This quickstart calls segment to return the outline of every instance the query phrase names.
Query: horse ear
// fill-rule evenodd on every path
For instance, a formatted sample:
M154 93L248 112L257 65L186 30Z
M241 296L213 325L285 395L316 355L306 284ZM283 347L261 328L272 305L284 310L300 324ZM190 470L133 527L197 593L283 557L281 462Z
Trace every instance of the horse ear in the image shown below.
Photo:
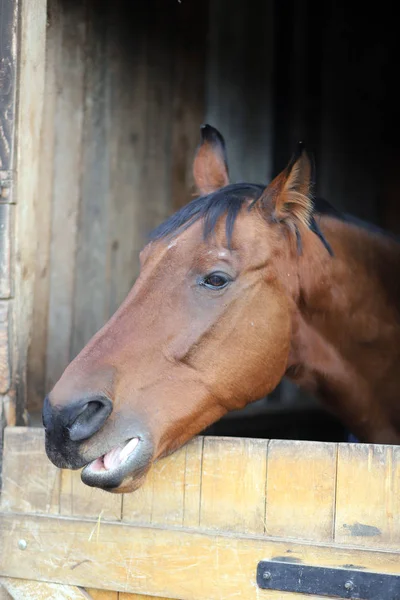
M266 206L272 206L272 216L273 220L281 222L283 221L292 226L301 223L307 226L310 226L313 208L313 203L311 197L311 188L313 176L313 165L306 151L303 143L299 143L298 150L284 171L279 174L265 189L262 196Z
M229 183L229 179L224 139L217 129L206 124L201 126L201 141L196 153L193 166L193 173L196 185L200 193L204 195L211 193L225 186Z

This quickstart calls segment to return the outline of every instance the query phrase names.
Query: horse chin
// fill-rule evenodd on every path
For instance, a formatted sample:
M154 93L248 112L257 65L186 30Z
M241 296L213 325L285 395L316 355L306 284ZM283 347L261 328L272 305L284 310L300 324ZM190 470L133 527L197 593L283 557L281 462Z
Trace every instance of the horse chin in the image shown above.
M86 465L82 471L81 476L82 482L88 486L95 487L114 493L122 493L134 491L141 486L152 463L153 453L152 444L147 441L140 438L132 438L125 443L113 448L104 455L97 458Z

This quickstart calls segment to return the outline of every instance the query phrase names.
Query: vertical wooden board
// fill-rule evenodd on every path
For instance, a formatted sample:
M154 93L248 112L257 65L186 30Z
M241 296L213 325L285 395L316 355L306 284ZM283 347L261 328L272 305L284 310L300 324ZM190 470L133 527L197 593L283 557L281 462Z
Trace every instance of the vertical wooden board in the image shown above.
M26 405L26 390L27 356L32 327L33 293L36 265L36 246L37 242L36 225L41 198L40 179L40 139L44 97L46 28L47 14L47 0L21 0L20 5L19 34L19 67L16 142L16 191L15 198L17 202L15 220L15 295L13 317L13 363L15 370L13 377L16 383L17 401L17 422L24 422L24 412Z
M154 0L150 2L142 0L138 5L145 11L145 21L147 30L146 41L146 88L145 92L146 112L146 130L144 160L142 166L142 208L138 216L138 228L142 233L143 241L152 229L163 221L171 211L172 207L170 188L170 169L172 134L173 96L173 55L176 11L180 7L171 5L169 10L165 10L164 0Z
M111 591L105 590L99 590L95 589L89 588L86 591L90 596L92 600L119 600L120 597L118 592Z
M177 526L198 527L199 523L200 496L201 484L202 438L198 437L172 455L157 462L150 470L142 487L132 493L124 495L123 506L123 521L140 524L167 524Z
M0 101L0 170L6 173L12 169L13 165L14 133L14 123L16 91L17 57L17 42L18 0L3 0L1 4L0 15Z
M204 122L205 112L205 85L206 71L207 37L204 33L207 29L208 17L208 4L200 0L181 3L176 12L176 29L174 49L173 106L172 126L171 168L171 185L172 209L177 210L191 200L195 191L192 173L192 165L195 151L200 139L200 125Z
M124 494L122 508L122 520L128 522L138 524L150 524L152 517L153 491L153 474L154 470L151 468L146 477L144 484L139 489L132 493Z
M125 494L123 504L123 521L145 524L168 525L182 526L183 522L185 490L185 479L186 447L165 458L160 460L153 465L146 478L144 485L138 490L130 494Z
M109 126L109 223L107 283L107 316L113 314L130 290L139 272L139 253L145 243L146 231L140 229L140 214L146 210L147 201L146 190L143 186L142 172L147 140L146 119L147 104L146 99L147 72L146 63L146 38L149 34L142 8L142 2L129 3L124 0L117 0L108 4L107 61L107 78L109 89L109 110L108 114Z
M184 499L185 491L185 475L186 449L182 448L166 458L160 460L153 465L153 496L152 515L151 520L152 524L183 526Z
M265 488L267 461L267 450L268 442L264 440L233 438L216 438L206 437L204 441L202 470L201 491L200 525L203 528L221 531L230 531L259 534L264 532Z
M227 142L227 150L231 176L233 181L264 181L271 176L272 161L273 119L273 19L274 7L272 1L259 0L251 3L244 3L240 0L215 0L209 4L210 8L208 37L207 100L206 120L221 130Z
M268 456L266 499L266 510L265 535L328 542L332 540L334 521L334 514L337 449L335 444L325 443L271 440L269 445Z
M204 437L198 436L188 443L185 448L186 452L185 465L184 490L184 508L183 525L186 527L198 527L200 524L201 483L202 475L203 449Z
M350 444L339 445L336 505L335 542L348 544L371 548L399 549L400 535L400 447L390 446Z
M9 322L10 306L8 301L0 301L0 394L5 394L8 390L10 386L10 351L9 328Z
M11 241L13 233L13 221L14 207L7 204L0 204L0 298L9 298L11 295Z
M48 4L48 15L46 49L46 65L43 114L40 147L40 155L39 174L41 197L36 226L38 240L36 254L33 299L32 329L30 346L28 351L27 378L27 408L30 414L37 413L41 410L43 399L47 390L45 385L46 369L48 310L49 304L50 248L53 192L54 186L55 117L58 89L57 91L56 69L60 59L61 31L59 0L51 0ZM57 323L57 330L60 331L61 323Z
M167 598L158 596L153 596L138 594L131 594L119 592L118 600L168 600ZM99 598L99 600L103 600L101 599ZM175 599L178 600L180 599Z
M117 521L121 519L121 510L122 496L119 494L112 494L105 491L87 486L81 481L80 471L63 470L61 473L60 496L60 514L67 516L95 517L98 521L98 527L101 527L101 520L112 520Z
M81 199L78 229L75 270L75 285L73 303L73 326L70 359L76 356L88 341L101 327L107 319L107 242L109 230L108 216L109 184L108 109L109 93L107 67L107 2L103 0L87 0L86 7L87 38L86 42L84 117L82 147L81 180Z
M50 259L48 332L46 366L46 389L50 390L56 382L69 362L73 322L73 302L77 226L81 189L82 157L82 137L84 102L86 25L85 20L85 2L65 3L59 4L58 26L61 40L56 50L55 81L57 92L55 112L55 133L52 213Z
M5 431L3 457L3 485L1 497L1 507L3 511L12 511L46 513L58 513L59 501L60 472L49 460L44 451L44 431L39 429L20 427L7 427Z

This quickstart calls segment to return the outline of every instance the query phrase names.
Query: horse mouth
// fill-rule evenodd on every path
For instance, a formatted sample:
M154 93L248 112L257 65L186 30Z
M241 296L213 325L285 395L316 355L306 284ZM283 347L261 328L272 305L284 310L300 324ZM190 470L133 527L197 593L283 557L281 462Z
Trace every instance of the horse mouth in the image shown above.
M114 447L105 454L88 463L84 468L81 474L81 478L84 483L92 487L98 487L107 490L120 487L125 478L129 475L136 476L136 472L139 476L143 470L143 462L147 463L140 455L139 450L141 443L140 438L136 437L130 439L122 445Z

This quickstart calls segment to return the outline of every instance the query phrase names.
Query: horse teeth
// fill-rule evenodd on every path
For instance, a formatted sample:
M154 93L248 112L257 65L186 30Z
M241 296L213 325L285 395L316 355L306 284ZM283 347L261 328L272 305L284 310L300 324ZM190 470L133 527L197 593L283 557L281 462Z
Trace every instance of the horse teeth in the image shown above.
M127 443L121 451L120 454L120 458L121 462L125 460L133 451L136 447L139 441L139 439L137 438L133 438Z

